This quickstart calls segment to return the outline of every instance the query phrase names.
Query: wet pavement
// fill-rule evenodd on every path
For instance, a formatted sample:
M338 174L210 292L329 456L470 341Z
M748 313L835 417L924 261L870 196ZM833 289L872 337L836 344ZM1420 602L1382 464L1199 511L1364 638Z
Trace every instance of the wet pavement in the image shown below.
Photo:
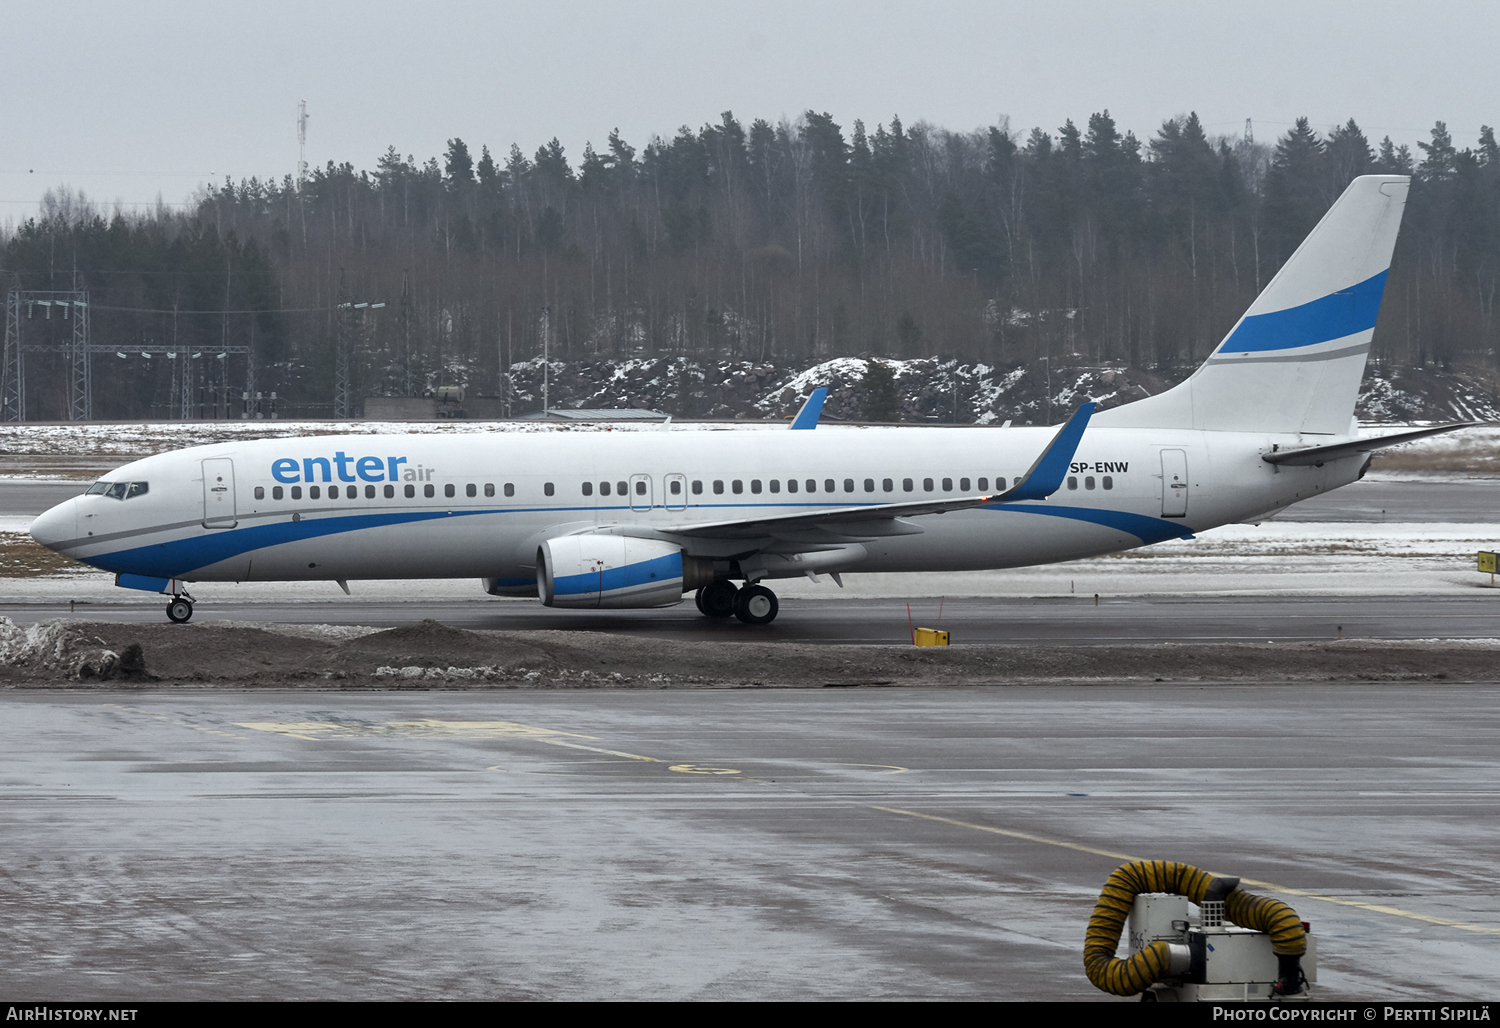
M659 998L1099 998L1081 972L1082 930L1103 878L1126 857L1175 858L1278 887L1320 938L1320 998L1500 998L1500 688L1482 685L1387 685L1035 687L702 692L414 693L11 692L0 696L0 989L7 997L144 999Z

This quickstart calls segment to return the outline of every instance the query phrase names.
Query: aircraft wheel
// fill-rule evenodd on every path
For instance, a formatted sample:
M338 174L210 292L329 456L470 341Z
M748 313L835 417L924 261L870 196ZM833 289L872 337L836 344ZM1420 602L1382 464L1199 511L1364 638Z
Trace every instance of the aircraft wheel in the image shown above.
M186 623L192 618L193 606L190 601L180 598L174 598L167 606L167 617L174 623Z
M699 590L696 597L699 610L706 616L713 618L726 618L735 614L737 609L737 597L740 592L730 580L719 579Z
M765 625L774 620L778 612L779 604L774 592L762 586L755 585L742 588L737 592L734 615L744 623L752 625Z

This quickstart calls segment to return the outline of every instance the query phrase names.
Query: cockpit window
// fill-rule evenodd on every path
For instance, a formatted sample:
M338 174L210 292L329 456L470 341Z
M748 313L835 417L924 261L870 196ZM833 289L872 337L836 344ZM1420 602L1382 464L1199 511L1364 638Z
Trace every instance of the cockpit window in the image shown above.
M120 500L128 499L147 494L149 490L149 482L114 482L100 481L93 484L87 491L85 495L101 495Z

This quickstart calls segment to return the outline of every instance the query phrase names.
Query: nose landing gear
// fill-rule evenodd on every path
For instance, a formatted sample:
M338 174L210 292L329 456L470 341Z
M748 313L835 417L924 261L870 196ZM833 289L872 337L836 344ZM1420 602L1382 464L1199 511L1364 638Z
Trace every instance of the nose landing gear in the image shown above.
M765 625L774 620L779 610L779 603L774 593L768 588L758 585L747 585L739 589L728 579L719 579L695 592L695 601L699 611L707 617L719 619L734 616L744 623L752 625Z

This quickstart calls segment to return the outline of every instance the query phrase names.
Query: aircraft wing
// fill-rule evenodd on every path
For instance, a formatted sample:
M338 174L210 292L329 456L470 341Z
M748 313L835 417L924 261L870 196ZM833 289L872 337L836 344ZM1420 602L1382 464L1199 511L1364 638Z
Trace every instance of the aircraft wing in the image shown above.
M662 529L664 533L692 537L727 538L749 538L787 531L944 513L1015 500L1044 499L1060 487L1096 404L1083 403L1061 428L1024 476L1010 489L1000 494L854 506L834 506L818 510L711 522L689 523Z

